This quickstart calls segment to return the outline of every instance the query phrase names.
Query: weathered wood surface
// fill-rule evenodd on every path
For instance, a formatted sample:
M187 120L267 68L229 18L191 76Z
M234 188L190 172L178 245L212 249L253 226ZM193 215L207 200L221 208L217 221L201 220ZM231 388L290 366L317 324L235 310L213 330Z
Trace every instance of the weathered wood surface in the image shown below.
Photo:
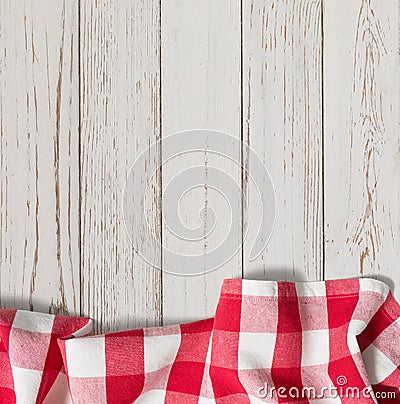
M122 207L124 186L129 169L134 162L136 156L160 135L159 35L159 2L134 1L81 2L80 21L81 45L80 52L81 74L81 269L82 312L98 321L98 330L104 331L146 326L161 323L161 291L160 272L136 255L125 228ZM158 232L159 203L155 203L147 214ZM154 153L146 159L149 170L158 163L159 153ZM158 201L159 180L154 178L154 199ZM153 256L154 265L159 265L161 256ZM132 214L144 214L141 210Z
M335 1L326 2L324 24L324 68L325 192L326 278L373 275L386 281L393 286L397 285L397 297L399 292L400 272L398 268L400 249L400 223L399 210L400 206L399 101L400 90L399 71L399 1L391 0L384 2L364 0L355 2Z
M0 201L1 241L0 300L2 306L33 309L48 312L75 313L80 311L79 246L79 208L78 63L78 8L76 3L66 4L60 1L47 2L46 7L42 2L34 1L18 2L1 0L0 5L0 58L1 170Z
M241 77L240 62L240 2L236 0L215 1L211 0L190 2L175 0L162 3L162 132L163 136L186 130L207 128L222 131L240 140ZM216 226L212 235L195 242L180 239L163 227L163 237L164 247L180 254L204 254L220 246L228 231L233 233L234 239L229 249L234 249L235 244L241 240L241 221L230 222L230 208L237 212L241 207L240 185L241 181L241 153L239 144L236 150L235 164L213 154L212 151L195 156L186 153L163 165L163 192L170 180L185 168L194 165L204 167L202 179L204 186L187 194L180 207L181 216L185 226L193 227L199 225L199 213L202 208L212 207L216 217ZM214 313L222 280L227 277L242 277L241 250L230 261L215 271L194 277L179 277L167 274L163 274L163 310L165 323L172 323L210 316ZM222 169L238 185L239 191L228 207L208 185L208 166ZM206 260L203 266L192 271L199 272L214 265ZM200 225L204 227L206 233L209 226L206 216ZM163 266L167 268L174 264L163 258ZM170 208L168 201L163 202L163 209ZM191 239L189 230L187 239Z
M322 59L321 0L299 0L288 2L275 1L245 0L243 7L243 138L259 155L270 173L276 191L276 216L274 229L266 249L255 261L249 262L248 258L252 238L245 239L244 247L244 274L246 278L302 280L320 280L323 276L323 248L322 237L323 231L322 156ZM245 186L250 224L256 222L261 214L254 186L246 181ZM252 172L252 159L245 156L244 165Z
M0 226L0 306L88 315L96 320L96 332L191 320L213 315L221 283L224 277L311 280L373 275L396 287L400 281L398 266L400 252L399 57L399 0L353 0L296 0L291 2L251 0L197 1L103 1L49 2L0 0ZM183 155L168 162L163 160L162 144L148 150L143 171L134 171L149 188L147 209L128 208L127 225L139 215L147 216L149 227L138 240L147 250L146 262L135 249L125 228L123 205L125 180L136 157L152 143L177 132L201 128L218 130L244 140L260 156L271 175L276 194L276 222L266 250L253 262L247 261L253 238L244 236L247 224L251 231L261 213L254 189L240 165L251 171L255 161L237 145L233 162L214 155L211 149L196 155ZM171 205L161 197L172 180L194 163L203 169L204 186L187 193L178 207L190 240L191 230L200 224L206 234L212 224L210 216L199 217L202 208L213 208L217 226L211 237L195 244L173 236L163 216ZM158 268L170 269L176 262L155 243L162 240L164 248L183 254L204 254L221 245L228 230L234 233L234 245L243 241L243 249L221 268L209 274L186 278L163 273ZM229 208L212 187L209 176L214 166L223 170L239 187L237 195L229 200ZM242 212L241 218L232 222L228 208ZM194 273L213 265L206 260Z

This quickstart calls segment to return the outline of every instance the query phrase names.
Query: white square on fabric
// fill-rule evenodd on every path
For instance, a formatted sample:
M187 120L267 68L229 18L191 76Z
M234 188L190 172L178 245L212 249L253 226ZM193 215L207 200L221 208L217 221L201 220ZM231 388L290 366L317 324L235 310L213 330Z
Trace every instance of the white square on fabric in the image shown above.
M254 280L242 280L242 296L251 296L274 297L278 297L278 281L268 281L262 282Z
M272 363L276 339L276 333L246 333L242 332L239 337L238 362L239 370L252 369L261 369L265 368L268 369L272 367Z
M397 367L383 353L372 344L363 351L362 356L368 376L371 384L376 384L380 383L388 377Z
M103 377L106 375L105 346L105 337L97 337L95 338L85 338L66 341L65 345L67 362L68 375L71 377Z
M17 310L12 326L13 328L17 328L28 331L42 333L51 333L54 321L54 315L47 314L43 313L37 313L21 310Z
M313 282L305 282L301 283L301 282L295 284L296 290L297 295L300 297L322 297L326 296L326 285L324 281L317 281Z
M364 322L360 320L353 320L353 318L350 322L347 334L347 342L350 353L353 355L359 352L360 350L358 342L356 336L362 333L366 326L365 322Z
M171 335L155 336L145 336L144 341L144 368L146 373L156 371L174 363L180 345L181 339L180 334L169 334Z
M308 331L303 331L302 336L302 359L301 366L310 366L314 365L327 364L329 361L329 330L310 330Z
M14 382L14 387L16 395L16 399L17 403L35 403L41 382L43 372L38 370L23 369L13 366L12 371Z
M210 364L211 362L211 356L213 336L213 331L211 331L210 340L208 346L205 362L206 364Z
M380 281L374 279L368 278L361 278L359 281L360 289L360 293L365 292L374 292L382 296L382 300L386 299L390 289L386 284Z
M215 404L216 400L213 398L199 397L198 402L198 404Z

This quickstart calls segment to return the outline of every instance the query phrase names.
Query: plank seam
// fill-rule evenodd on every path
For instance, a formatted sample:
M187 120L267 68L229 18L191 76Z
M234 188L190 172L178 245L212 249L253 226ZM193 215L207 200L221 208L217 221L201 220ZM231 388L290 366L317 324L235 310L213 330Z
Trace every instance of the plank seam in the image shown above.
M244 107L243 76L243 47L244 43L243 38L243 0L240 0L240 137L241 141L240 148L241 172L241 189L242 193L241 198L241 262L242 266L241 271L241 278L244 279L244 268L245 264L244 249L244 207L245 205L244 200L245 196L244 191L244 160L243 149L244 133L243 129L244 121L243 119Z
M79 288L80 292L79 311L79 315L83 317L83 283L82 279L83 273L83 269L82 236L82 225L81 221L82 207L82 169L81 165L82 163L81 159L82 121L81 94L82 87L81 82L82 79L81 74L81 48L82 44L81 39L81 1L77 0L78 6L78 77L78 247L79 269Z
M324 4L325 4L324 0L321 0L321 8L320 17L321 21L320 25L321 27L321 197L322 201L321 214L322 226L321 233L322 231L321 261L321 265L320 274L321 280L326 280L325 265L325 250L326 246L325 227L325 121L324 110L325 106L324 89Z
M159 119L160 135L159 160L159 188L159 196L158 194L160 211L159 213L160 217L160 242L161 246L160 253L160 308L160 325L164 325L164 301L163 276L164 278L163 269L163 214L162 216L163 208L163 203L162 192L163 188L162 173L163 173L162 166L162 142L163 138L162 117L162 0L159 0L159 69Z

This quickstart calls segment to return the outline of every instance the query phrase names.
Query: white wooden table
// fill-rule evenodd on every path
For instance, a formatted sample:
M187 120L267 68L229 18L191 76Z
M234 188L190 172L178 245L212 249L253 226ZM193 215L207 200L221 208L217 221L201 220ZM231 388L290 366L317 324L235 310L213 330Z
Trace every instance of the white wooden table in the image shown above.
M0 166L1 245L0 254L0 305L4 307L87 315L96 320L97 332L180 322L213 315L222 280L227 277L299 280L318 280L372 275L389 283L400 297L400 149L399 0L194 0L77 1L0 0L0 105L1 127ZM276 192L276 225L265 252L254 262L247 262L248 243L218 271L192 278L172 276L155 268L168 264L160 251L147 263L135 253L124 226L121 198L127 174L138 153L150 144L172 133L196 128L207 128L226 132L251 145L259 153L270 173ZM162 218L163 187L181 168L179 160L152 178L153 206L146 213L163 243L178 251L185 247L169 236ZM248 200L249 215L257 211L243 170L230 167L223 168L240 184ZM163 165L162 149L149 154L148 166ZM243 223L232 223L238 242L243 240ZM244 167L253 167L238 148L237 155ZM186 220L198 215L199 207L193 204L193 210L186 211ZM211 205L205 185L201 203ZM204 253L221 240L204 243Z

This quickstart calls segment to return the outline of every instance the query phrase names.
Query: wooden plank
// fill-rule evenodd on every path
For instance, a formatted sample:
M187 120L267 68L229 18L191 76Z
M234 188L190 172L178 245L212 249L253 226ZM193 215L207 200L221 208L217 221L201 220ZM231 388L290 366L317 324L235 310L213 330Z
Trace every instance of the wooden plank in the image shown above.
M399 117L399 66L398 51L399 1L389 0L384 2L365 0L351 2L339 1L326 1L324 25L324 61L325 148L326 262L326 278L362 276L372 275L387 281L392 286L400 281L399 263L400 220L399 216L400 192Z
M244 276L248 278L302 280L322 280L323 260L322 235L322 220L322 77L321 0L307 0L286 2L271 0L244 0L243 7L243 138L259 155L269 170L276 193L276 219L274 229L265 251L255 261L249 261L249 255L254 238L249 225L249 233L244 242ZM249 183L245 176L244 191L246 195L248 220L252 223L262 214L261 206L257 201L256 191L253 184ZM245 168L252 174L254 163L250 156L244 155Z
M210 146L203 153L191 154L185 152L170 161L166 161L166 152L163 145L162 181L163 185L163 215L170 213L172 209L178 209L182 219L182 224L186 229L185 237L179 238L163 221L163 269L181 272L202 273L194 277L177 276L165 273L163 277L163 312L165 324L192 320L213 315L223 278L241 276L241 222L240 217L232 221L230 212L237 213L241 208L240 188L241 184L240 124L241 84L240 61L240 0L215 1L211 0L191 1L170 0L162 3L162 130L163 138L176 132L201 128L223 131L234 137L237 141L226 141L226 150L235 157L233 162L215 154ZM179 181L179 176L186 168L197 165L203 169L192 185L202 183L202 187L193 189L185 195L179 206L165 198L169 182L174 179ZM228 199L228 205L217 191L226 192L222 184L214 190L208 177L212 167L218 167L225 175L229 175L238 188L236 195ZM218 269L208 274L204 273L218 264L210 252L221 247L227 234L231 235L231 241L226 248L234 253L238 243L240 248L234 256ZM203 230L205 236L213 223L216 227L208 235L195 241L192 230L197 227ZM196 254L204 258L204 263L185 259L183 255L192 257ZM213 208L215 223L208 215L200 216L203 208L210 213ZM210 143L226 136L209 133ZM181 144L175 143L178 150ZM188 132L186 136L194 136Z
M0 102L1 128L0 153L1 157L0 198L1 245L0 292L1 306L20 308L56 313L79 313L80 307L79 272L79 207L78 166L78 2L51 1L44 7L40 1L17 2L2 0L0 6Z
M160 256L153 256L154 265L149 265L135 254L124 225L122 206L124 186L128 171L140 151L160 135L159 90L159 38L160 26L158 1L104 1L95 2L82 2L80 26L81 36L81 188L82 206L81 210L82 292L83 313L95 319L97 323L97 331L109 331L158 324L161 318L160 291L160 272L153 267L160 262ZM153 181L155 202L151 211L147 212L148 218L154 225L154 232L159 233L158 178ZM150 155L146 161L150 168L159 162L159 152ZM130 214L143 214L141 210Z

